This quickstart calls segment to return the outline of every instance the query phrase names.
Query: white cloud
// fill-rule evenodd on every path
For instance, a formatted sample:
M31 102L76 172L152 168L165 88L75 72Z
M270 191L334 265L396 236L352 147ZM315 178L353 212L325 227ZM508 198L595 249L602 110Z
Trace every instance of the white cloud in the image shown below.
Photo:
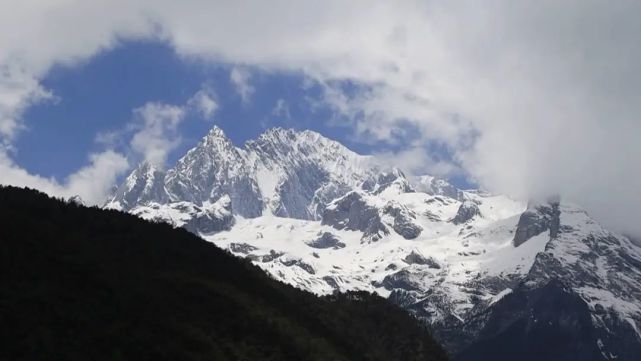
M124 139L130 136L129 147L134 154L136 158L142 157L145 161L164 167L168 155L180 145L181 139L178 128L190 112L195 112L206 119L210 119L218 108L213 91L208 86L203 86L182 105L173 105L160 102L149 102L133 111L134 117L123 132L101 133L95 140L107 144L122 144Z
M218 104L215 99L215 95L213 92L213 90L208 87L204 86L197 92L188 100L187 105L189 108L194 110L200 114L204 119L210 119L218 109Z
M21 118L23 111L31 105L42 101L56 99L51 92L43 88L33 76L16 67L0 64L0 142L9 144L24 126L21 122Z
M29 172L13 162L8 153L8 147L0 145L0 184L29 187L39 189L51 195L67 198L78 195L89 205L102 205L118 178L131 168L126 156L111 149L125 146L133 156L163 166L169 153L179 145L181 140L177 130L179 125L184 119L188 110L200 112L205 118L214 114L217 105L211 97L212 93L203 88L190 98L184 106L171 105L158 102L151 102L133 110L133 119L124 130L97 133L95 142L106 147L105 151L88 155L90 164L69 175L62 183L53 178L46 178Z
M1 2L0 7L0 84L0 141L10 145L19 130L25 127L21 118L23 111L30 105L52 97L51 93L39 84L39 80L55 65L72 65L87 59L101 50L113 47L120 38L138 38L151 36L155 29L153 21L147 16L137 11L132 12L125 6L127 1L119 0L90 3L81 1L65 0L40 1L36 0L25 0L16 2Z
M286 120L291 120L291 115L288 103L283 99L281 98L279 99L278 99L274 107L271 112L272 115Z
M641 144L637 139L641 133L641 71L641 44L637 39L641 29L641 3L625 1L609 2L586 0L527 2L500 1L386 2L369 1L225 2L191 1L93 1L53 0L45 2L24 0L0 11L0 64L19 64L28 76L38 80L54 63L73 64L117 43L118 38L154 37L167 40L182 56L243 65L244 72L254 66L269 71L300 72L327 86L326 98L343 121L347 122L363 137L401 142L399 130L410 124L426 142L435 139L450 146L462 166L486 188L524 196L560 192L585 205L601 219L620 228L641 233L641 226L636 221L641 195ZM353 95L336 85L344 78L366 86ZM20 129L19 116L11 116L6 129ZM19 114L20 105L12 105L7 114ZM29 104L30 95L22 95L23 100L9 104ZM297 16L283 16L283 8ZM248 100L252 91L244 91Z
M0 184L35 188L52 195L67 198L78 195L89 205L99 205L104 201L117 177L123 174L129 167L127 160L123 155L112 151L107 151L90 155L90 164L82 168L68 177L64 183L60 183L54 179L31 174L14 163L5 152L0 151Z
M122 147L123 143L123 131L103 131L97 133L94 139L95 143L108 149L114 149L112 148Z
M230 73L230 79L241 99L245 103L249 102L255 90L250 81L251 75L249 71L245 68L233 67Z
M185 108L180 106L170 105L156 102L152 102L134 110L134 121L131 125L131 129L136 130L130 142L131 148L134 152L141 154L144 160L157 165L164 166L168 154L180 144L181 139L177 131L178 126L185 117Z
M68 177L64 186L67 196L79 195L83 200L89 204L102 204L119 176L129 169L129 165L127 159L121 154L109 150L104 152L90 155L90 165L82 168Z
M148 102L132 111L132 118L123 129L103 131L98 133L94 139L95 143L109 149L126 149L131 158L137 160L141 159L163 167L167 157L181 142L179 127L188 115L196 114L204 119L211 119L218 108L213 90L207 86L203 86L182 105L174 105L161 102Z
M419 146L412 146L398 151L380 152L374 154L377 159L381 160L390 166L398 168L410 174L417 175L427 174L446 179L452 177L462 175L464 172L460 167L450 162L439 159L430 154L430 152Z

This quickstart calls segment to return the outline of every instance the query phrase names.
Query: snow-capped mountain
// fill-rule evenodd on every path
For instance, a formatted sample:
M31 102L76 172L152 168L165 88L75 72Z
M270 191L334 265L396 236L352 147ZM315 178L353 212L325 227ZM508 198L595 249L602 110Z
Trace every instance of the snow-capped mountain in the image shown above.
M517 357L551 335L573 338L563 344L565 354L581 359L628 360L641 353L641 248L626 237L606 230L578 206L558 199L526 203L501 195L459 190L443 180L429 176L406 176L401 170L388 167L372 157L359 155L315 132L272 129L240 148L236 146L217 127L166 172L145 162L132 172L106 205L150 219L162 220L184 227L236 255L250 259L276 278L318 294L358 289L375 292L391 299L431 325L436 335L463 360ZM515 349L494 346L517 335L522 345Z
M296 132L292 130L278 128L269 130L254 141L247 142L243 148L235 147L219 127L214 127L202 141L177 162L174 167L166 171L161 171L152 165L144 163L134 170L108 203L108 207L129 211L154 203L190 202L196 205L215 202L221 197L229 195L234 214L248 219L266 214L298 219L319 220L322 211L328 203L354 189L363 187L372 190L379 185L377 177L392 182L371 157L358 155L336 142L310 131Z

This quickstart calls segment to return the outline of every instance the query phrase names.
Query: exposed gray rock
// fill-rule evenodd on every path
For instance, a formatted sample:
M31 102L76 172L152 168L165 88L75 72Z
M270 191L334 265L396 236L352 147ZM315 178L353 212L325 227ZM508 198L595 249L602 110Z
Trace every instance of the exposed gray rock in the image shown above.
M303 163L296 168L289 170L286 180L278 186L277 191L280 195L279 200L273 213L277 216L282 217L302 219L313 219L313 215L310 212L309 208L310 202L315 196L317 191L329 178L327 172L313 164Z
M404 173L399 168L393 168L390 172L382 171L376 174L367 180L362 184L362 188L374 194L379 194L388 189L394 187L401 193L415 192Z
M420 235L422 228L415 223L416 215L405 207L395 202L390 202L381 210L368 203L364 195L357 192L352 192L335 201L327 207L323 214L321 223L325 225L330 225L337 229L358 230L364 232L363 239L366 240L376 241L389 232L382 220L381 215L384 214L391 216L393 219L392 229L407 239L412 239Z
M478 205L474 201L468 200L464 200L461 204L455 216L452 220L452 223L457 224L462 224L468 221L481 214Z
M220 128L215 127L201 141L196 147L192 149L176 163L175 167L168 171L165 182L165 188L170 198L180 200L189 201L195 204L201 204L212 199L217 199L224 195L229 195L234 208L235 213L247 218L256 217L262 214L263 204L259 189L255 180L249 172L249 166L241 150L235 147L231 141L224 134Z
M395 264L393 263L389 263L391 264L387 265L385 269L386 271L391 270L397 270L398 268L399 267Z
M312 274L316 274L316 270L310 264L303 262L298 262L296 265L301 268L308 273L314 275Z
M248 159L255 159L253 167L257 169L266 169L281 175L275 191L276 196L271 200L270 207L277 216L314 220L319 220L325 207L332 201L355 189L359 179L364 179L377 172L365 166L353 166L355 160L362 158L338 143L323 137L317 133L309 131L298 132L291 129L274 128L268 130L254 141L246 142L245 149ZM343 174L339 169L346 169L348 174ZM257 180L260 173L253 173Z
M418 273L413 273L406 269L402 269L402 270L387 276L383 279L382 285L388 290L402 289L408 291L417 291L421 290L422 286L421 281L420 283L421 275Z
M344 248L346 245L342 242L333 234L329 232L323 232L319 234L319 237L311 241L306 242L307 245L314 248L323 249L329 248L338 249Z
M395 202L389 202L383 210L383 213L393 217L393 222L392 229L406 239L413 239L419 236L423 229L422 227L415 223L416 216L414 212L407 209L407 207Z
M338 291L340 291L340 287L335 277L329 276L324 276L322 279L331 287L333 288L335 292Z
M361 194L357 192L352 192L335 201L327 207L323 213L321 224L328 225L340 230L345 229L359 231L363 232L362 240L367 241L377 241L385 235L390 233L383 223L381 219L377 208L367 203Z
M228 196L224 196L211 207L194 207L196 211L183 227L191 232L196 234L201 233L213 233L231 229L235 222L231 206L231 201Z
M246 243L230 243L229 247L228 247L231 252L235 253L248 254L258 249L258 248L255 247Z
M109 206L115 206L127 212L138 205L143 205L150 202L163 203L168 201L169 199L164 189L165 173L153 164L145 161L138 166L125 180L122 185L115 190L114 194Z
M285 254L283 253L285 252L278 252L274 250L270 250L269 254L257 255L251 254L247 256L247 258L253 261L264 262L262 263L271 262Z
M288 267L296 266L302 269L308 273L313 275L314 273L315 275L315 270L312 266L305 262L299 259L281 259L280 262L284 265Z
M401 307L408 309L416 303L417 296L416 292L403 289L394 289L388 297L389 301Z
M426 257L415 251L413 251L405 257L403 261L409 264L413 264L424 265L428 266L430 268L437 269L441 268L440 264L432 257Z
M354 189L345 184L333 182L327 182L319 187L314 194L309 207L311 219L320 220L324 211L328 204L329 204L336 199L342 197Z
M551 238L555 238L558 234L560 227L560 218L559 201L541 205L530 202L526 211L521 214L517 227L513 241L514 246L518 247L529 239L542 233L549 230Z

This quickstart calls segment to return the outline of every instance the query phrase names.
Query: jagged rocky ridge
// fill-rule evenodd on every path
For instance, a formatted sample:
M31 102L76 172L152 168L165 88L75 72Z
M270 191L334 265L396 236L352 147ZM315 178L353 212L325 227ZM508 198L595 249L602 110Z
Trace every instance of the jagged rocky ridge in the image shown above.
M534 314L556 319L547 331L563 334L576 332L563 321L567 314L559 314L536 300L554 297L572 303L575 320L590 320L576 346L597 352L598 359L629 360L641 350L641 248L627 237L606 230L578 206L559 199L523 203L504 196L457 189L445 181L430 176L408 177L401 171L380 165L372 157L360 156L314 132L273 129L241 148L236 147L216 128L172 168L164 172L143 163L118 190L108 206L185 227L237 255L248 258L278 279L319 294L351 290L370 290L389 298L429 324L440 339L462 360L472 359L513 334L505 330L517 330L532 340L522 352L542 339L536 328L519 326ZM231 208L222 207L233 216L211 228L206 221L195 227L188 222L227 195ZM194 211L176 212L176 205L187 202ZM539 359L556 357L538 354ZM514 303L513 299L533 300Z
M165 171L152 164L143 163L127 177L108 202L107 207L132 212L141 212L139 208L157 204L169 204L177 202L188 202L198 206L208 203L215 203L222 197L230 197L233 214L248 218L269 214L281 217L310 220L319 220L327 204L353 190L380 192L389 187L408 187L408 184L396 184L395 180L403 177L392 169L385 173L372 157L358 155L336 142L310 131L296 132L292 130L278 128L269 130L254 141L247 142L243 148L235 147L220 128L215 127L203 139L171 168ZM144 211L146 216L151 216L152 211Z

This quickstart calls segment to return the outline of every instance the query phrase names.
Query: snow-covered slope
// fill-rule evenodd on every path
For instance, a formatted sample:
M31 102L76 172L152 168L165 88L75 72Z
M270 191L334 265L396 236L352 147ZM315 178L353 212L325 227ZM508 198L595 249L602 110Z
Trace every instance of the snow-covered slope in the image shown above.
M530 242L527 247L515 248L511 245L513 229L516 225L522 205L502 196L478 197L473 195L483 209L499 208L506 213L511 208L512 217L496 220L497 214L480 215L461 225L451 222L462 203L452 199L420 193L402 193L390 200L384 197L362 196L367 200L353 212L347 211L345 219L351 221L355 226L326 221L327 216L320 221L285 219L268 216L240 220L231 230L207 236L209 240L240 255L259 258L267 254L283 254L281 257L258 263L264 268L278 278L317 293L328 293L353 289L371 290L386 295L398 288L424 290L431 288L435 282L454 291L460 284L473 280L480 272L490 275L510 274L530 267L536 253L529 250L536 242ZM400 220L416 225L421 233L411 238L393 226L398 222L388 211L395 206L406 212ZM468 296L458 292L452 293L458 313L472 306ZM330 238L338 239L343 245L339 247L318 247L319 239ZM314 272L285 264L284 259L298 259L313 268ZM345 198L353 198L351 193L329 205L326 214L333 214L336 206ZM251 245L251 249L238 247L239 243ZM538 242L539 250L544 250L545 242ZM359 228L363 215L366 222ZM489 292L487 298L494 297Z
M457 189L443 180L429 176L406 177L401 170L384 166L371 157L356 154L338 143L313 132L273 129L241 148L234 146L219 128L215 128L199 143L166 172L146 163L133 171L106 206L128 211L148 219L162 220L184 227L240 257L246 257L278 279L318 294L350 290L368 290L389 298L432 325L435 333L454 351L460 351L491 335L498 339L504 335L494 325L504 325L527 313L532 302L515 303L515 299L531 299L567 293L575 295L593 330L585 339L600 357L624 359L641 348L641 248L627 238L606 230L578 206L557 199L527 204L505 196ZM544 314L560 318L553 310Z

